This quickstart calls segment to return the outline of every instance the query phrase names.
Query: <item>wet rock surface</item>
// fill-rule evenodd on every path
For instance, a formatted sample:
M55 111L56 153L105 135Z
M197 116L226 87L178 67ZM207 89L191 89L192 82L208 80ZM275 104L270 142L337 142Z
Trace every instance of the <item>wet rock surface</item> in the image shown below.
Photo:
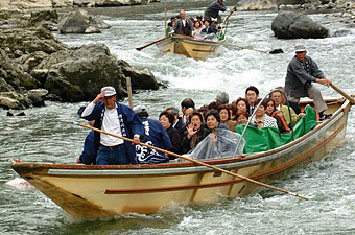
M307 39L314 38L312 39L322 38L326 38L329 34L329 30L315 22L307 16L298 13L292 12L285 12L279 14L274 20L271 25L271 29L275 32L275 37L282 39L297 39L302 38Z
M45 99L60 101L86 101L95 98L101 87L109 85L117 88L119 98L127 95L122 87L125 83L126 76L131 76L134 89L158 89L159 85L155 77L147 70L135 68L120 60L117 60L116 56L112 55L108 47L102 44L88 45L72 48L58 41L49 30L44 27L43 22L56 22L56 13L50 11L32 14L28 21L20 27L0 28L0 108L7 109L23 109L31 107L43 107Z

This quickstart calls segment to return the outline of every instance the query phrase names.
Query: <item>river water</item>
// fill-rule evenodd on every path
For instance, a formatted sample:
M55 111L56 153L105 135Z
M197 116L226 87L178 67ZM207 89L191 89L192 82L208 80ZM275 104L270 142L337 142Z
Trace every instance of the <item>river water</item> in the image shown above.
M337 148L325 158L291 174L284 180L275 183L276 186L299 193L311 196L311 200L306 201L269 190L264 190L248 197L235 199L223 198L212 204L175 206L152 215L129 214L108 220L86 221L73 218L40 192L26 185L21 184L19 177L8 165L7 159L12 158L27 161L58 163L73 163L80 152L88 130L71 125L68 121L76 119L76 110L88 102L68 103L47 102L47 107L25 110L26 117L7 118L5 110L0 113L0 234L238 234L355 234L355 149L355 138L354 111L350 114L347 136ZM278 13L268 11L238 12L231 17L228 29L228 42L243 46L249 46L266 51L281 47L286 53L273 55L247 50L236 50L232 48L222 48L217 57L211 58L206 61L196 61L181 55L163 54L154 46L149 47L139 53L135 48L163 37L164 19L164 3L156 3L151 5L130 7L89 9L92 13L114 26L100 34L82 35L55 35L62 41L72 47L90 43L105 43L114 55L135 66L151 70L161 82L167 84L167 88L156 91L145 91L134 95L134 104L144 104L153 118L157 117L160 111L170 106L178 107L182 99L189 96L200 106L213 100L218 92L227 91L233 100L242 95L248 85L256 85L264 95L272 88L283 85L287 65L292 56L292 47L297 44L304 44L312 57L337 86L349 93L354 93L354 72L355 29L340 22L339 14L319 15L309 16L331 30L348 29L353 33L343 37L335 37L319 40L279 40L272 37L270 25ZM194 16L203 13L203 7L210 2L204 1L178 1L168 0L168 17L177 14L180 8L185 8L188 15ZM331 88L319 86L325 96L338 96Z

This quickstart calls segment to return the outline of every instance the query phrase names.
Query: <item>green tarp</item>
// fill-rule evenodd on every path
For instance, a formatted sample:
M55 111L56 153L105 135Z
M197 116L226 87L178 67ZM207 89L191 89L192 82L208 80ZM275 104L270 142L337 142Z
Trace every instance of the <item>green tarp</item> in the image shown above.
M246 130L244 137L246 143L244 147L244 154L252 154L258 152L264 151L278 147L286 144L292 141L292 132L281 135L278 128L273 127L269 127L259 128L249 125ZM316 114L314 109L308 105L305 109L306 117L300 119L297 123L293 128L294 134L294 139L297 139L312 130L316 123ZM245 125L238 125L236 128L236 132L240 134L243 132Z

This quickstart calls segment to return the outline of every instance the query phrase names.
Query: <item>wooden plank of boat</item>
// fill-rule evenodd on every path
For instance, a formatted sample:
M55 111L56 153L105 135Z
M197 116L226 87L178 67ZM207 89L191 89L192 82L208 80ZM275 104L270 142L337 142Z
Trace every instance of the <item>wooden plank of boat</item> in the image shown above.
M191 57L197 60L204 60L213 55L216 51L226 39L226 38L220 41L216 42L212 41L195 39L188 37L175 36L171 37L167 40L157 43L157 46L163 50L163 52L167 52L179 54L183 54L189 57Z
M220 195L232 197L241 197L256 191L258 186L225 173L216 172L209 168L202 166L198 166L188 162L177 162L165 164L145 165L88 166L84 165L28 163L11 161L11 166L25 179L73 216L88 217L113 216L129 212L134 212L147 214L155 212L164 207L178 203L197 203L215 200ZM352 105L348 100L344 102L337 99L328 99L329 111L333 114L332 118L319 124L310 132L286 145L267 151L252 155L239 156L230 158L209 160L204 162L212 165L235 172L249 178L265 183L281 178L294 169L302 167L309 163L320 159L329 153L341 140L345 139L348 116Z

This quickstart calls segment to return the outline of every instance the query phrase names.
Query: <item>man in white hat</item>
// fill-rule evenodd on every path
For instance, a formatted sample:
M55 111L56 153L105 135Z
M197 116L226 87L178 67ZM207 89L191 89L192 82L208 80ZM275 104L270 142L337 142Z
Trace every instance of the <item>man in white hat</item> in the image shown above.
M116 99L116 91L114 87L108 86L102 88L100 93L88 106L80 116L90 121L95 119L94 126L106 132L133 139L135 144L140 143L140 136L145 132L139 118L136 113L125 105L119 103ZM100 133L95 132L95 146L97 149L97 155L96 164L101 165L132 164L136 164L138 163L134 146L130 143L118 138Z
M331 80L325 77L324 73L319 69L314 61L310 57L306 55L307 53L305 46L301 45L295 46L295 54L289 64L287 68L287 73L285 83L285 90L288 97L291 101L299 102L301 97L308 97L312 99L316 110L318 113L321 120L326 118L329 116L323 113L327 109L327 105L322 96L321 91L311 84L316 83L323 85L327 85L331 84Z

